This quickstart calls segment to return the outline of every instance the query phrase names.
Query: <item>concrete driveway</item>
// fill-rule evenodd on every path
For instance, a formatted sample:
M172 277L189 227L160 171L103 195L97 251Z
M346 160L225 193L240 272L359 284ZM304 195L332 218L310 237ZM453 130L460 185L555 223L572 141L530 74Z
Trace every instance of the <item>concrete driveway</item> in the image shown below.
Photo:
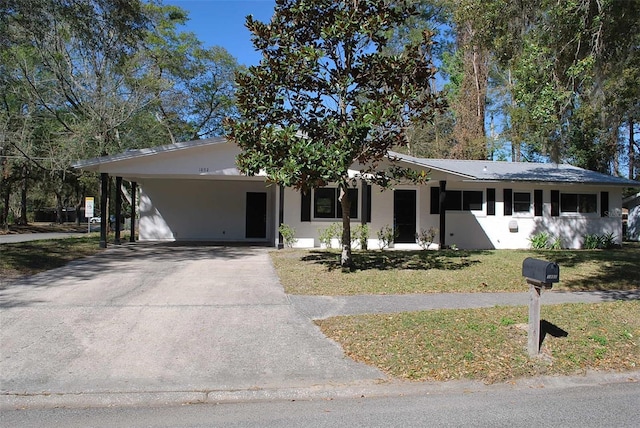
M276 276L265 248L152 245L137 244L110 248L97 256L20 281L0 281L0 399L10 405L39 397L65 404L74 397L93 397L102 404L131 400L138 393L150 400L194 400L194 392L207 395L243 390L249 398L253 392L328 386L374 384L385 377L380 371L345 357L340 347L326 338L312 322L293 308Z

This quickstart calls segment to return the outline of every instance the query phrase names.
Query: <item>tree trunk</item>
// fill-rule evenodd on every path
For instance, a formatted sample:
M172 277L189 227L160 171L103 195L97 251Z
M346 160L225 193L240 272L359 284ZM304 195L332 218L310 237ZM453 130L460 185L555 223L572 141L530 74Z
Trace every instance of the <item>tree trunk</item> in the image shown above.
M84 204L85 194L86 189L85 186L80 186L78 183L76 186L76 200L75 209L76 217L75 224L80 226L81 220L81 214L82 214L81 210Z
M56 223L61 224L63 223L63 204L62 195L60 192L56 191L55 193L56 197Z
M9 221L9 206L11 191L11 182L5 178L2 183L4 188L3 197L3 207L0 219L0 222L7 230Z
M27 202L28 180L28 167L25 162L22 169L22 176L21 199L21 207L20 218L18 223L21 225L27 225Z
M635 179L635 161L636 163L635 154L634 127L634 123L632 118L629 118L628 122L629 132L628 152L629 162L628 178L632 180Z
M463 159L487 159L487 152L486 135L484 122L485 116L486 97L488 84L488 52L473 41L475 30L470 22L465 22L457 26L458 49L462 51L463 61L462 80L460 84L458 97L452 107L456 115L456 120L453 132L456 141L456 145L452 151L453 158Z
M343 227L342 238L341 267L344 269L350 269L353 265L351 245L350 220L350 210L351 202L349 199L348 193L345 185L340 185L339 189L340 195L340 200L342 211L342 223Z

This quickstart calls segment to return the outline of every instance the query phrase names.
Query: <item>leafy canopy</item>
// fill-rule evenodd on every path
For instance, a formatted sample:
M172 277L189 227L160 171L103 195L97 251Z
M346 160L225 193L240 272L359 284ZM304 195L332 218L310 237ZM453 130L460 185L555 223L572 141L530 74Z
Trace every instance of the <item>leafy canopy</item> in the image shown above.
M427 120L440 103L428 86L436 71L431 61L431 33L424 31L418 41L411 42L393 54L386 53L395 29L417 13L410 1L362 0L339 1L330 0L277 0L274 15L270 23L263 23L247 17L246 24L253 35L253 44L263 55L261 62L237 76L238 90L236 96L241 119L228 121L228 137L243 148L237 162L242 171L252 176L263 170L273 182L305 190L334 182L344 186L348 180L348 168L357 161L372 180L383 185L400 176L418 180L419 175L399 168L379 172L378 167L392 147L406 144L406 131L413 120Z

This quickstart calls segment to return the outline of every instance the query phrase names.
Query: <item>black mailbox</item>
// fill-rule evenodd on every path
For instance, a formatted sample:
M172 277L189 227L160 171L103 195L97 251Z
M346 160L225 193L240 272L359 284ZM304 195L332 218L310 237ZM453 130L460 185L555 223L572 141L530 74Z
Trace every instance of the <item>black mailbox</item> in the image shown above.
M531 281L547 287L551 288L553 283L559 282L559 267L556 263L543 260L536 259L529 257L524 260L522 266L522 275Z

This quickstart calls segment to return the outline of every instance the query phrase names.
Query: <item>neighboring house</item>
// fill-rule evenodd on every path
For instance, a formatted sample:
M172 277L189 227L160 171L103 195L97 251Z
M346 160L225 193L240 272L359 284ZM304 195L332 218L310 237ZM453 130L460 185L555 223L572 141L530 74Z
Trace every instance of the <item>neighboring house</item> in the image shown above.
M429 172L430 181L422 185L408 183L396 185L386 191L357 179L352 191L352 224L367 223L370 231L369 248L378 248L377 231L387 225L396 231L395 248L419 248L415 237L421 230L438 229L435 244L471 249L528 248L532 234L546 232L560 239L564 247L579 248L586 234L614 234L617 243L622 240L622 188L640 186L638 182L598 173L567 165L478 161L424 159L391 153L399 165ZM297 247L318 247L320 230L341 219L337 188L333 186L314 190L305 195L293 189L280 187L267 182L264 176L249 177L240 174L234 162L240 148L221 137L147 149L133 150L117 155L80 161L74 167L123 178L139 186L139 240L247 242L278 246L278 225L285 222L296 230ZM358 170L350 173L356 178Z
M633 241L640 241L640 193L628 197L623 199L622 206L628 210L626 225L626 239Z

